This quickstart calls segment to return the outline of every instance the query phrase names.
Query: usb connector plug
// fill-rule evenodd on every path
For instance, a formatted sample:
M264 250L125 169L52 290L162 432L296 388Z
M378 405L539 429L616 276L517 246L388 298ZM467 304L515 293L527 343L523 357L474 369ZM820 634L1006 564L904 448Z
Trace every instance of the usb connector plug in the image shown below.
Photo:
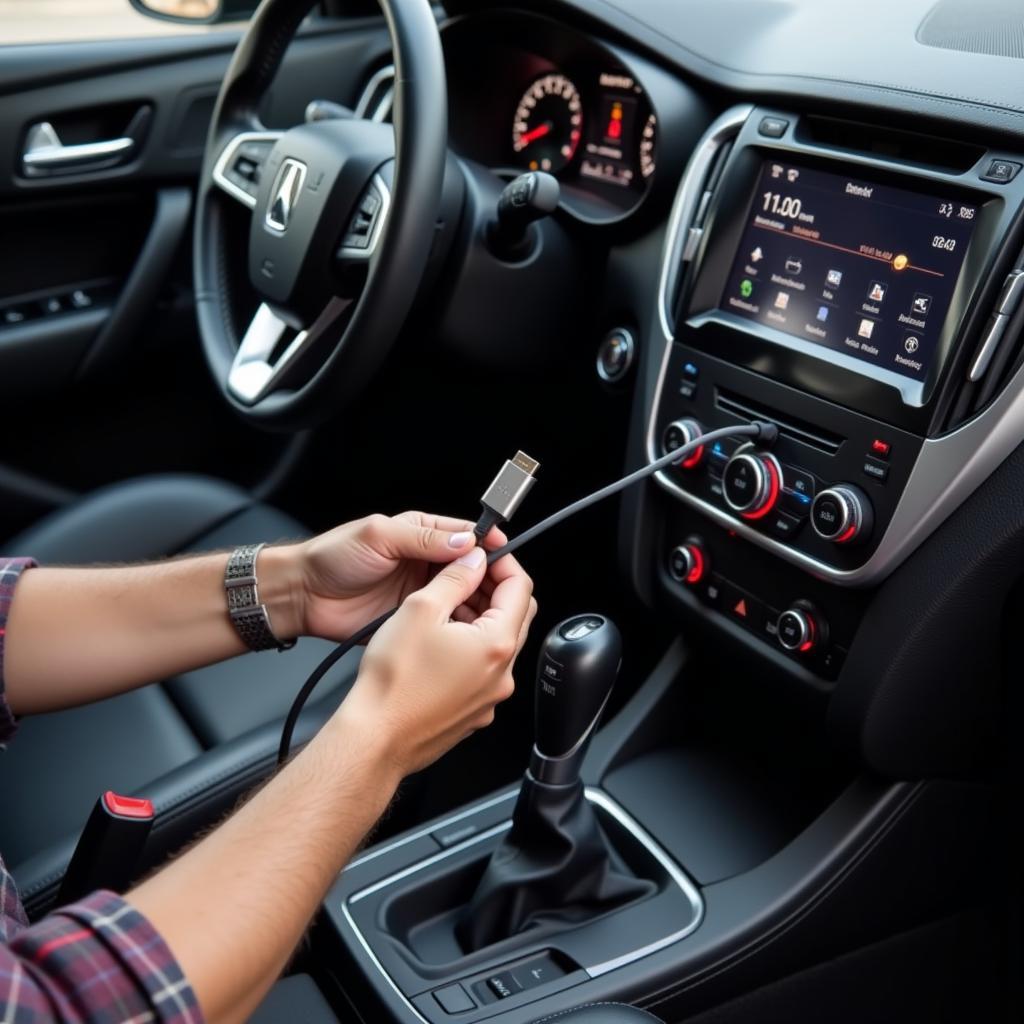
M474 531L476 537L481 540L493 526L511 519L535 483L539 463L520 450L511 460L507 460L481 499L482 513Z

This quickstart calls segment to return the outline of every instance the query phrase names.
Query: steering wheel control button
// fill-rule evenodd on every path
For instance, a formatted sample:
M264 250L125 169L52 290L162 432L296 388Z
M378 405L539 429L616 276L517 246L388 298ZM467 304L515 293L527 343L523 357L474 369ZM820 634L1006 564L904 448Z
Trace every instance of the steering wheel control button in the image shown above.
M635 356L635 343L632 333L624 328L617 328L608 332L599 346L596 361L596 368L598 376L607 383L614 384L625 378L632 366Z
M806 609L799 607L793 607L786 610L778 617L776 631L779 644L788 651L806 654L811 652L816 646L819 631L812 614Z
M770 138L777 139L783 137L789 125L789 121L784 118L773 116L765 116L760 121L758 130L760 135Z
M465 1012L476 1009L477 1004L460 984L454 984L434 992L434 998L444 1012L451 1015Z
M704 432L700 423L692 418L684 418L672 422L665 429L662 436L662 442L663 450L666 454L676 450L700 437ZM700 465L704 458L706 448L702 445L694 450L681 461L672 465L685 470L691 470Z
M814 500L811 511L811 525L820 538L839 544L853 543L867 536L871 530L873 515L871 503L864 493L852 485L842 484L821 491Z
M707 574L709 561L702 547L696 541L690 541L673 549L670 554L669 565L670 575L678 582L693 586L697 585Z
M782 476L781 469L773 456L749 450L739 450L726 465L722 478L724 499L729 508L749 520L761 519L772 511L779 498Z

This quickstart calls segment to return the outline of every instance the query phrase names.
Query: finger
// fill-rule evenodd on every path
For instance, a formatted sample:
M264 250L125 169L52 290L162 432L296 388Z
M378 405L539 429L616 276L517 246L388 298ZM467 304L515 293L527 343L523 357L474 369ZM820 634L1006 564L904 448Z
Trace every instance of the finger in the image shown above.
M495 526L490 529L483 539L482 545L487 551L492 551L503 546L508 543L508 537L502 530Z
M427 603L441 622L448 621L457 609L469 599L483 580L486 562L484 550L475 547L458 559L444 566L425 587L411 596L417 599L417 603Z
M521 628L517 642L516 653L517 658L521 652L525 643L528 638L530 628L538 610L538 605L536 600L531 597L528 611Z
M514 641L518 640L522 625L529 611L533 587L532 580L521 570L511 573L497 584L491 598L490 606L477 621L483 628L489 631L496 630Z
M379 554L394 560L411 559L436 563L446 563L454 560L471 548L475 543L471 526L465 530L466 523L456 520L443 520L448 524L459 529L446 529L399 516L394 518L374 517L369 521L367 543Z
M459 532L472 531L475 525L471 521L460 518L437 515L414 510L405 512L396 517L414 524L448 532Z

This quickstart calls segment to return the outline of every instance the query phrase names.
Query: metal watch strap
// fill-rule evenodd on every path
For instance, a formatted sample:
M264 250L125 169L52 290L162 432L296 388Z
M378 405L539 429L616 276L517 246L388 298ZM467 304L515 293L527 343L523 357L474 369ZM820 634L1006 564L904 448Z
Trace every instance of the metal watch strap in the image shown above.
M260 602L256 572L256 559L265 544L241 546L235 549L229 557L225 571L224 582L229 615L235 629L245 644L253 651L274 650L285 651L295 646L295 639L283 643L274 634L266 607Z

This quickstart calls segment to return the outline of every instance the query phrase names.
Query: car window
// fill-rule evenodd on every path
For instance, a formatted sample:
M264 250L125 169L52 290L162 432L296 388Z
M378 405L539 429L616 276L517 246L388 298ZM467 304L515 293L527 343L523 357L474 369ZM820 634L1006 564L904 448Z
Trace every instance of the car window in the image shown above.
M0 0L0 45L61 42L209 32L223 29L225 25L214 25L178 23L145 16L131 6L128 0ZM200 15L210 4L210 0L159 0L161 6L170 14Z

